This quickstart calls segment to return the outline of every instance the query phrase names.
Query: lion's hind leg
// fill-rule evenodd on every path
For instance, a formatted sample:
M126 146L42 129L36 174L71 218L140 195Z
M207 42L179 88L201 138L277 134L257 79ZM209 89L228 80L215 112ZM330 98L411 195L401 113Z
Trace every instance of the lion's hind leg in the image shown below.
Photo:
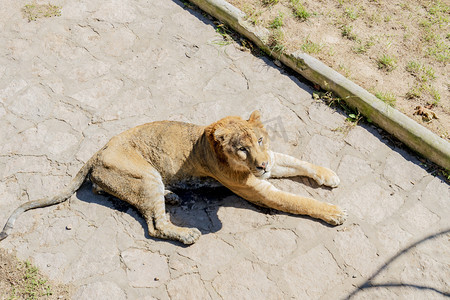
M192 244L199 238L201 234L199 230L195 228L187 228L179 227L171 223L168 216L165 211L165 190L160 173L144 160L134 157L130 160L130 153L127 153L128 157L124 154L119 161L108 162L108 155L102 157L102 163L94 167L91 174L91 179L100 189L125 201L136 207L145 219L148 226L149 234L154 237L171 239L180 241L185 244Z
M162 238L166 238L180 241L185 244L192 244L197 241L201 234L199 230L195 228L190 228L180 227L175 225L171 223L168 216L165 211L165 203L167 195L172 195L168 197L176 196L178 201L178 197L175 193L170 192L165 195L164 188L162 191L156 194L153 201L148 201L143 204L142 211L148 212L152 213L152 216L146 216L147 222L151 219L156 230L156 236ZM164 187L162 184L162 188Z

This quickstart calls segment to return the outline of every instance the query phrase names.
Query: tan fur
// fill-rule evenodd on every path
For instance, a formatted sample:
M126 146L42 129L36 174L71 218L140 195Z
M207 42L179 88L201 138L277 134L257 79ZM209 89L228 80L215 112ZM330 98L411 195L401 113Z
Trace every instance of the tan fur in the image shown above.
M111 139L102 149L98 151L80 171L75 181L63 194L68 199L68 193L81 185L80 178L88 172L95 192L104 191L135 206L146 219L151 236L178 240L186 244L193 244L200 236L200 231L194 228L184 228L173 225L165 213L165 197L171 201L178 202L178 197L167 189L181 181L189 182L210 177L216 180L240 196L253 203L290 213L306 215L323 220L334 225L342 224L346 218L346 212L335 205L324 203L279 190L264 179L271 177L307 176L314 179L320 184L334 187L339 184L339 179L335 173L327 168L319 167L286 155L270 151L268 135L260 119L260 113L255 110L247 121L237 117L227 117L205 127L186 123L166 121L149 123L128 130ZM38 200L24 205L13 213L0 236L0 240L5 237L11 229L15 218L25 210L57 203L64 201L61 196L51 203L49 199Z

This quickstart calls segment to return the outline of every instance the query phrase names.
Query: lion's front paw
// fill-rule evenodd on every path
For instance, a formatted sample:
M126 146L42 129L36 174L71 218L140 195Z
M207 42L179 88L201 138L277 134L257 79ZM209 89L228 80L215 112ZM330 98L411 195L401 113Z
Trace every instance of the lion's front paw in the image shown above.
M196 228L186 228L186 230L184 234L180 237L180 241L185 244L188 245L195 243L199 238L201 236L201 232Z
M319 167L316 174L314 178L319 185L325 185L333 188L338 186L340 182L339 178L335 172L327 168L323 167Z
M346 220L348 215L346 210L334 205L330 204L329 205L329 210L323 219L323 220L332 225L339 225L343 224Z
M180 197L176 194L170 191L165 191L165 196L164 194L165 200L165 202L172 205L178 205L182 202L181 201Z

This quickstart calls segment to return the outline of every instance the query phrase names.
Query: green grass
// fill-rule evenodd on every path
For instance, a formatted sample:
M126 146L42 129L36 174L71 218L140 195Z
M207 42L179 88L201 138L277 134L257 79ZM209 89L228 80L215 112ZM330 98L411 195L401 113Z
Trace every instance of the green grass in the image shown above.
M449 21L450 6L449 5L438 0L439 1L430 1L429 4L431 4L427 7L427 11L431 22L440 26L446 26L446 25Z
M375 91L375 96L379 99L386 103L387 104L393 107L395 107L396 100L397 100L394 94L389 92L383 92L377 91L376 93Z
M27 18L29 22L34 21L35 21L39 18L47 18L57 16L61 16L61 7L54 5L50 4L38 4L32 3L34 4L29 4L25 5L22 9L23 15Z
M422 84L422 89L429 94L432 98L433 99L431 103L428 103L435 106L439 104L441 99L441 96L439 92L433 85L429 84Z
M358 114L350 113L346 119L347 122L350 122L356 125L362 118L358 112Z
M411 7L409 3L407 2L403 3L401 3L399 4L402 9L402 10L406 10L410 11L411 9Z
M441 96L438 90L433 86L431 82L436 79L435 71L431 66L427 66L420 63L416 61L409 61L404 69L416 78L416 85L407 92L406 97L410 99L415 98L420 98L424 92L429 95L433 99L430 104L434 105L438 105L441 99Z
M379 69L383 69L389 72L395 69L396 67L396 63L397 61L395 57L387 54L382 54L377 60L377 64Z
M420 98L422 97L424 93L430 95L433 100L430 104L434 105L438 105L441 99L441 95L440 94L431 84L420 83L415 85L411 88L409 90L406 94L405 96L409 99Z
M423 98L424 94L429 96L431 98L428 98L427 103L432 105L435 106L439 105L440 102L442 97L441 96L440 92L431 84L427 83L418 83L408 90L405 96L409 99L419 98Z
M284 43L283 45L284 41L285 38L283 30L281 28L277 28L272 31L270 36L269 39L269 46L273 52L281 53L284 52L285 48Z
M441 96L438 90L434 88L432 88L430 92L430 93L434 100L433 104L432 102L431 104L436 105L438 105L441 99Z
M375 25L373 24L377 24L381 23L382 19L382 17L378 12L374 12L374 13L368 16L368 20L369 20L371 26Z
M439 171L439 175L443 176L447 181L448 182L450 183L450 169L442 169Z
M311 13L309 13L300 1L301 0L290 0L293 10L294 16L296 16L299 20L304 21L308 19L311 15Z
M450 10L449 6L441 1L434 1L430 7L428 9L429 14L436 15L441 13L445 13L445 14L450 12Z
M346 78L351 78L351 70L343 64L339 64L339 67L343 74Z
M247 20L249 20L252 24L256 25L260 22L260 18L263 12L262 10L256 10L254 6L247 4L249 3L245 3L242 8L242 11L246 14Z
M439 36L436 32L429 30L427 31L426 31L423 37L424 40L429 43L435 42L439 41L440 37Z
M419 81L423 82L432 81L432 80L436 79L436 77L434 69L430 66L426 66L416 61L409 61L406 67L406 71L415 76Z
M415 75L419 74L420 70L422 69L422 65L419 63L415 61L411 61L407 63L406 69L407 71L412 74Z
M263 5L274 5L278 3L280 1L278 0L262 0Z
M444 41L440 41L433 45L428 47L427 50L427 55L433 58L439 62L447 63L450 62L450 45Z
M345 37L350 40L356 40L357 38L356 34L353 33L353 27L350 25L343 25L341 28L341 34L344 38Z
M356 20L358 18L358 14L355 10L354 8L345 8L344 11L344 15L348 18L352 20Z
M37 267L33 266L29 261L19 262L18 268L24 270L24 276L20 285L14 287L12 294L10 294L8 299L31 299L29 300L40 299L52 295L51 287L46 280L42 278Z
M309 54L313 54L318 53L322 50L323 46L323 45L316 43L315 43L308 39L305 39L302 45L301 46L302 51Z
M422 95L422 89L420 87L416 86L414 86L407 92L405 96L409 99L420 98Z
M367 52L368 50L368 49L365 45L360 43L359 45L353 48L353 51L358 54L363 54Z
M273 19L269 26L270 28L277 29L283 26L284 24L284 15L283 13L279 13L279 15Z
M367 52L374 44L375 46L375 44L372 38L367 41L364 42L360 40L357 40L358 44L358 46L355 46L353 49L354 52L358 54L363 54Z
M345 125L337 127L332 131L340 132L346 135L353 128L361 121L364 121L369 123L373 122L371 120L366 118L360 114L358 110L351 108L347 103L337 96L330 92L314 92L312 97L316 100L320 100L326 103L329 107L333 107L335 109L343 110L347 117L345 121Z
M427 29L427 28L431 28L432 24L428 19L424 19L420 21L419 24L421 27Z
M431 67L425 67L425 76L427 76L429 80L433 80L437 78L436 77L434 69Z
M217 25L216 30L217 33L222 36L222 39L218 41L214 41L214 44L221 46L225 46L230 44L232 43L231 30L228 29L226 25L222 24L218 24L220 25Z
M449 34L447 29L450 21L450 6L442 1L436 0L438 1L430 1L426 3L424 7L427 9L428 14L417 22L422 29L421 39L428 45L425 47L425 55L439 62L447 64L450 60L450 53Z

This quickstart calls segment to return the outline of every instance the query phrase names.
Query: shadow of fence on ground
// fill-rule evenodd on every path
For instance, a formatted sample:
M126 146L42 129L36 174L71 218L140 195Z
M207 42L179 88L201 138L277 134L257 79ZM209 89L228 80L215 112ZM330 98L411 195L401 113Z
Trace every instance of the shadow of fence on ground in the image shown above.
M416 242L405 248L392 257L385 263L370 277L362 284L358 286L355 290L348 295L345 299L351 299L359 293L367 289L386 288L415 288L415 289L431 291L441 295L445 297L450 297L450 291L442 291L437 289L433 287L417 284L401 282L372 283L379 274L400 257L405 254L412 249L429 240L434 239L440 236L450 233L450 228L449 228L434 234L430 235Z

